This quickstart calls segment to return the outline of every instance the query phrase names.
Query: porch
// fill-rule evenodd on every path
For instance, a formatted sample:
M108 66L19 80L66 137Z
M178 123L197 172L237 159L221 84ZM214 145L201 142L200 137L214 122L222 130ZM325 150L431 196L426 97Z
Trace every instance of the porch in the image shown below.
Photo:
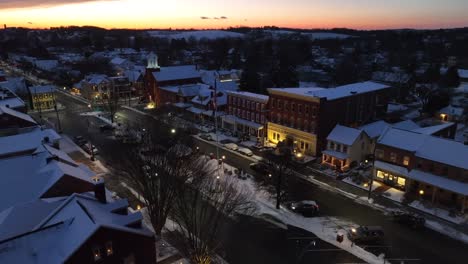
M350 168L350 163L349 158L347 153L345 153L329 150L324 150L326 151L322 151L322 164L327 166L335 170L343 171L344 172L349 170Z

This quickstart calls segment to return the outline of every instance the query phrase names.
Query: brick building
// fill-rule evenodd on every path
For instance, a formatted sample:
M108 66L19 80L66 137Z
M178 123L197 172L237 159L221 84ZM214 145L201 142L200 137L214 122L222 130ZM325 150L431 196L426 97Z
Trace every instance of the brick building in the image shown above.
M227 111L227 115L222 117L222 127L233 132L236 132L259 138L259 139L264 137L264 126L268 112L267 111L268 96L247 92L228 91L227 104L228 102Z
M468 165L467 161L468 153L468 147L458 142L441 138L400 129L390 128L385 131L377 142L375 153L374 176L376 180L398 189L404 190L413 200L419 197L439 205L465 212L468 207Z
M176 96L174 101L166 101L166 98L174 98L170 91L163 90L161 87L176 87L178 86L184 88L184 85L201 83L201 75L196 66L194 65L171 66L167 67L160 67L158 64L158 57L153 53L149 55L144 81L149 102L154 102L157 106L166 103L178 103Z
M326 146L326 137L337 124L354 127L370 122L381 117L385 114L390 86L373 82L361 82L328 89L320 88L269 88L270 98L268 105L269 112L267 137L270 142L276 143L283 141L299 152L314 156L318 155Z

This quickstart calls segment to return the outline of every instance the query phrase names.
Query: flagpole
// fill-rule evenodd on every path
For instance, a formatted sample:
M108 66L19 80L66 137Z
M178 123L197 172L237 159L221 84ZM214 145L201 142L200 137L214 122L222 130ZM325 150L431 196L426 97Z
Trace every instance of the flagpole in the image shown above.
M215 126L216 144L216 153L218 162L219 160L219 137L217 131L217 119L216 115L217 105L217 79L216 72L215 70L215 74L214 95L214 100L213 98L214 105L213 110L213 114L215 121Z

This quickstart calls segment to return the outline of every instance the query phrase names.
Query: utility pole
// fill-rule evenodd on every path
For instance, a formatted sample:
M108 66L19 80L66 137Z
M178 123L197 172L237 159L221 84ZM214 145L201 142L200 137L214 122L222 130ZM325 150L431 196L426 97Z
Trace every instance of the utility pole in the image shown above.
M56 113L57 121L58 129L58 133L62 133L62 129L59 115L57 105L57 103L55 99L55 94L53 94L54 106L55 111Z

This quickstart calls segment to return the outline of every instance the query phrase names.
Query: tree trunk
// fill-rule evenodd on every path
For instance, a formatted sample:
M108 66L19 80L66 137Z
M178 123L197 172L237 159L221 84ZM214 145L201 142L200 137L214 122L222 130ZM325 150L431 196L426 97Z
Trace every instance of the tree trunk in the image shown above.
M280 172L278 175L278 177L276 189L276 197L277 195L276 202L276 209L280 209L281 197L281 192L282 176Z

